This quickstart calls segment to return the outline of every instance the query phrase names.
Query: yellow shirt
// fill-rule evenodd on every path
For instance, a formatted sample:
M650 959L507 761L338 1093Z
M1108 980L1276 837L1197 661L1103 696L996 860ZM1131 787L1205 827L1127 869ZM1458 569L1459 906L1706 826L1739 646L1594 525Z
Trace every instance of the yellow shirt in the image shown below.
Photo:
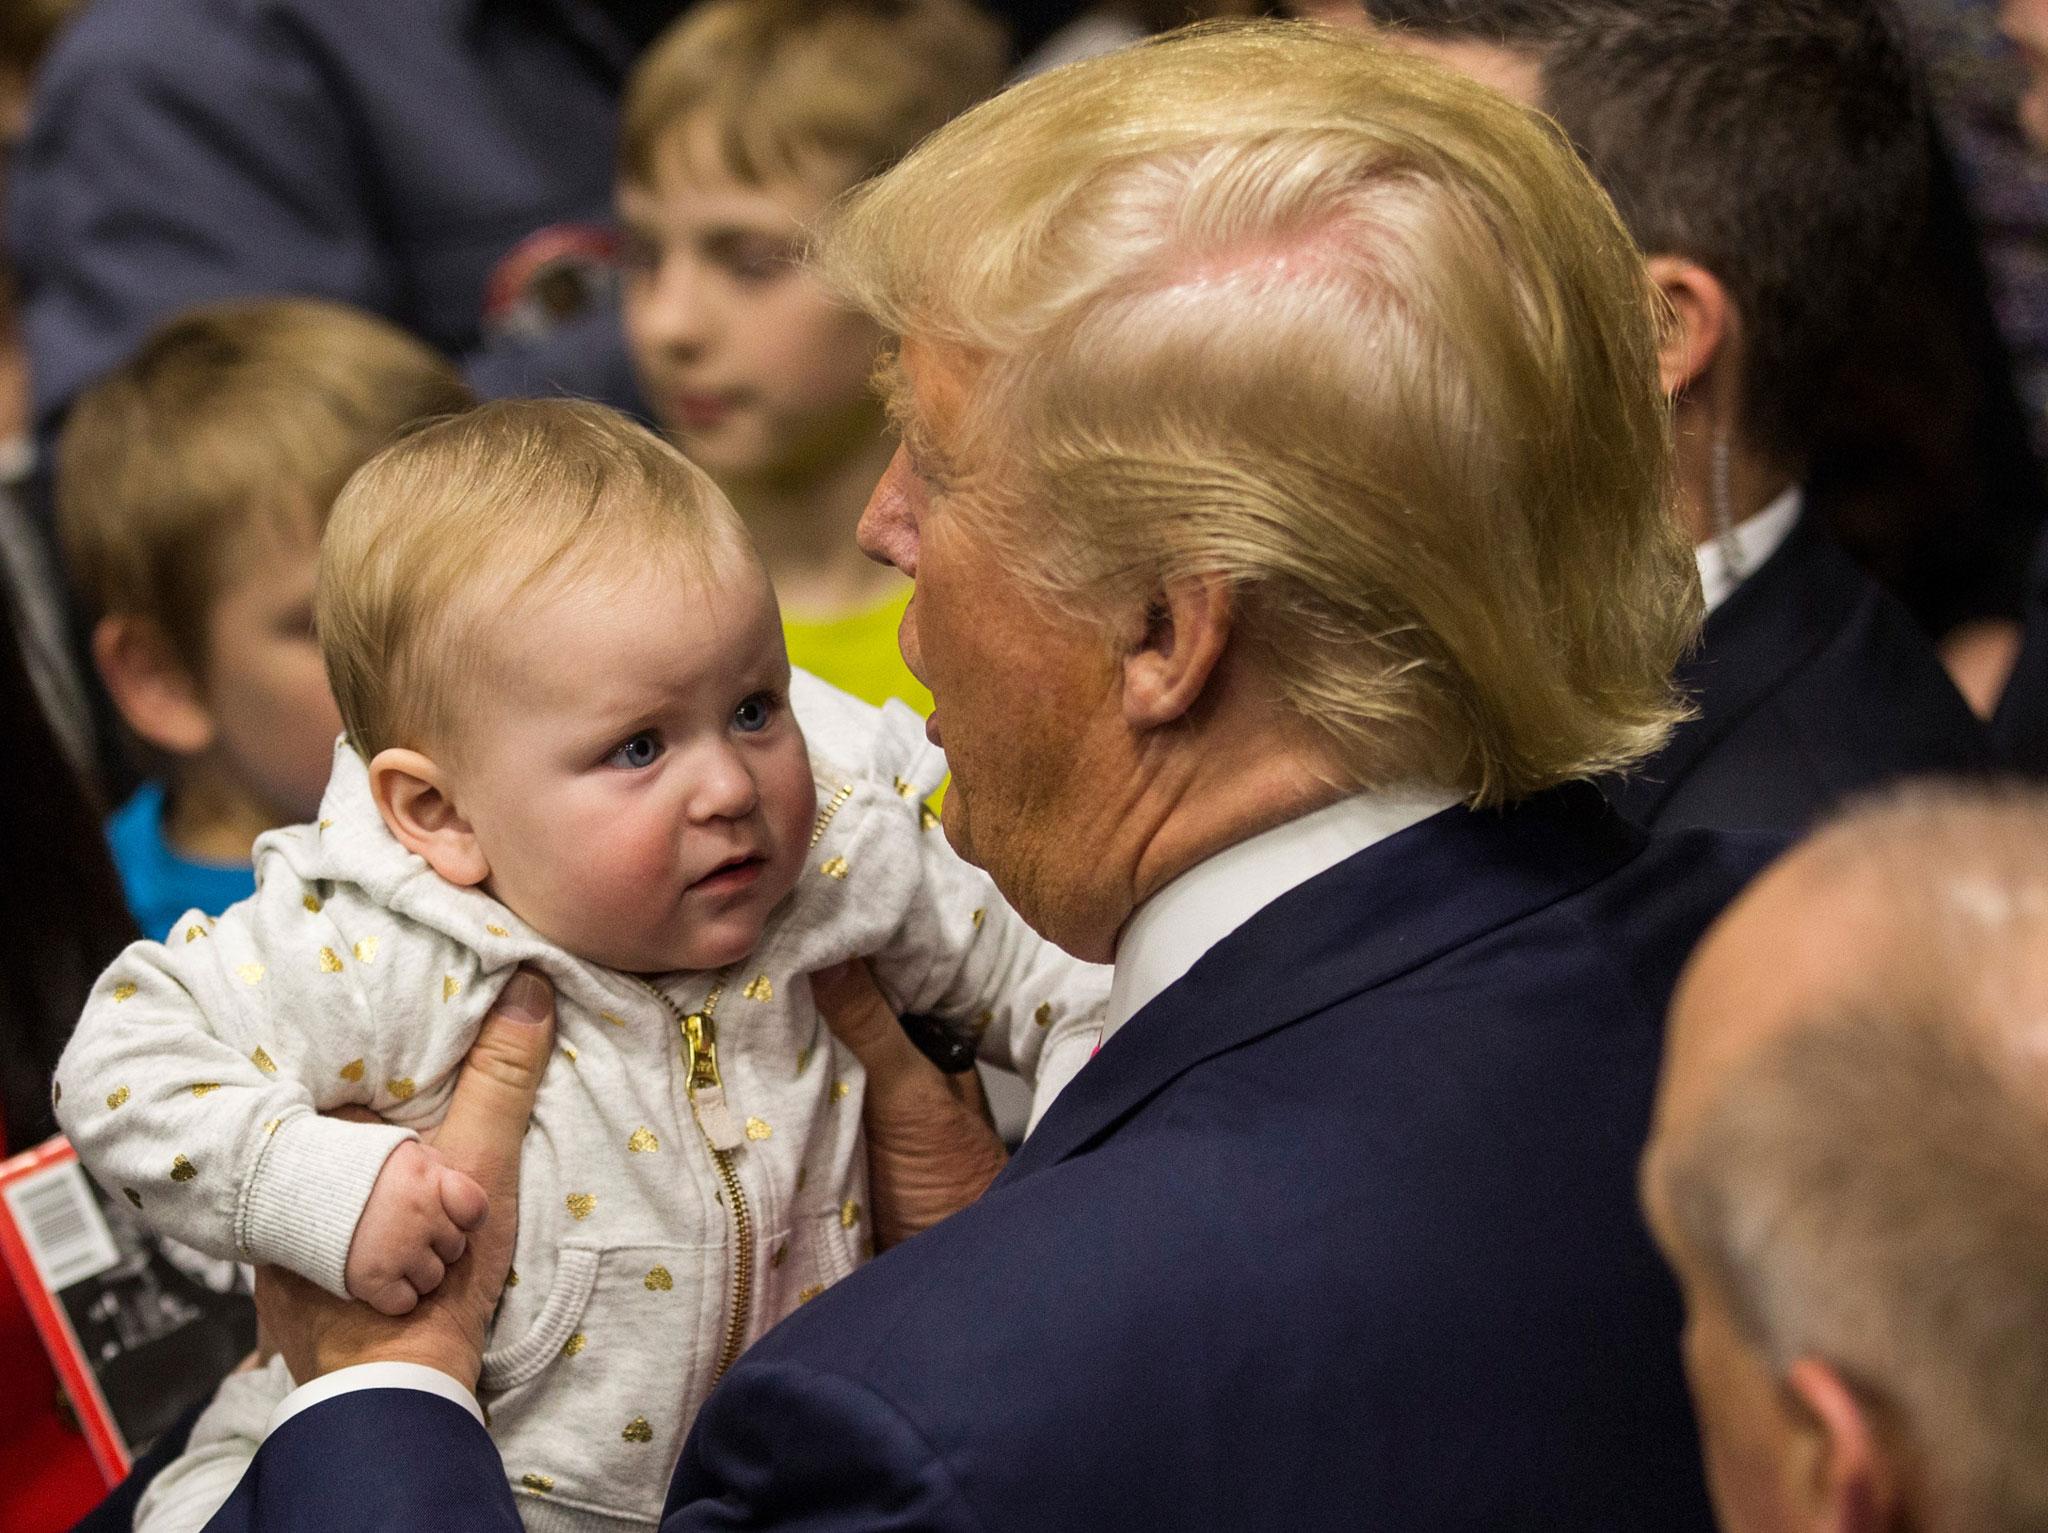
M933 699L904 664L897 642L898 627L912 592L907 584L901 593L876 606L844 618L821 622L785 620L784 630L790 663L877 707L891 697L900 698L921 715L930 715Z

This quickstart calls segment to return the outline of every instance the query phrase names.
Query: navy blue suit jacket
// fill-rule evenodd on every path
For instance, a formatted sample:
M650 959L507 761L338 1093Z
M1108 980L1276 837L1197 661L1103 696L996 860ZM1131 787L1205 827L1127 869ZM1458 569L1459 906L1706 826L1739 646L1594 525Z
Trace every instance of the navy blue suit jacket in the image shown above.
M1847 795L1913 774L1984 772L1999 762L1987 729L1966 707L1912 616L1804 517L1779 549L1708 618L1699 647L1681 666L1677 677L1697 705L1698 716L1679 727L1664 750L1628 778L1606 785L1611 800L1624 815L1647 827L1800 830Z
M2029 592L2024 617L2023 644L1998 707L1992 728L2013 766L2033 776L2048 776L2048 535L2036 547L2029 579Z
M873 1263L795 1314L744 1355L702 1411L675 1475L665 1529L1463 1529L1708 1529L1712 1527L1678 1355L1681 1304L1640 1223L1633 1193L1670 988L1696 936L1772 848L1708 834L1648 839L1581 786L1500 813L1450 810L1350 859L1277 901L1221 943L1106 1044L978 1204ZM456 1406L381 1390L335 1399L291 1421L266 1444L216 1529L513 1528L489 1440Z

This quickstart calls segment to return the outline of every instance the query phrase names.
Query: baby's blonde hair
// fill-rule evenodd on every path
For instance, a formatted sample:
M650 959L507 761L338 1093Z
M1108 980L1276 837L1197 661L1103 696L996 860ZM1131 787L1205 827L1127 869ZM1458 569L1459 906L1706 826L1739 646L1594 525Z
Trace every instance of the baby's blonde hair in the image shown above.
M1657 376L1654 298L1639 256L1603 194L1553 132L1500 96L1363 39L1297 23L1200 28L1030 80L965 114L851 198L821 239L825 278L890 331L959 362L967 403L940 456L970 456L988 490L971 498L991 545L1015 575L1076 614L1117 610L1182 577L1222 578L1234 592L1239 632L1281 701L1331 750L1354 785L1422 779L1490 804L1638 762L1656 750L1685 709L1668 680L1702 615L1694 561L1673 516L1668 419ZM900 384L894 404L914 447L925 424Z
M380 453L349 480L336 502L321 547L315 617L327 672L351 745L366 761L388 746L458 748L458 701L486 668L487 618L544 582L666 567L701 574L725 550L745 543L730 505L706 476L672 447L616 411L583 402L525 400L493 403L427 427Z

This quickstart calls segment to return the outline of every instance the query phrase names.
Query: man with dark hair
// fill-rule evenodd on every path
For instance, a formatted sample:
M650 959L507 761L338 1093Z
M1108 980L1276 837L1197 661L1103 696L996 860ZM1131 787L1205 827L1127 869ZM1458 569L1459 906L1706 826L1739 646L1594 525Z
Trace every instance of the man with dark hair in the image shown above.
M1928 174L1914 75L1888 14L1863 0L1376 0L1370 7L1393 41L1503 89L1554 117L1614 200L1671 312L1660 362L1678 433L1681 519L1695 543L1710 614L1702 645L1680 671L1700 710L1655 760L1608 791L1621 810L1646 824L1796 829L1847 792L1912 772L1983 769L1992 749L1911 619L1802 514L1802 482L1812 463L1821 408L1841 361L1917 230Z

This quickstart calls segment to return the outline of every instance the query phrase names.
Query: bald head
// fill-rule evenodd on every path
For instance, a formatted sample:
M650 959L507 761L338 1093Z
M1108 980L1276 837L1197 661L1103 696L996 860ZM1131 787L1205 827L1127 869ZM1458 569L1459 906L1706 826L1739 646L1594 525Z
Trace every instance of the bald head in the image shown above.
M1824 829L1774 867L1708 933L1678 989L1644 1178L1645 1207L1688 1292L1688 1353L1716 1495L1730 1529L1865 1525L1827 1521L1828 1503L1892 1506L1905 1526L1995 1529L2048 1526L2048 1450L2037 1429L2048 1408L2048 882L2048 795L2032 789L1913 788L1862 807Z
M2048 793L2023 788L1977 789L1920 786L1868 803L1828 824L1780 860L1731 907L1704 939L1683 976L1673 1007L1660 1116L1669 1113L1674 1128L1749 1054L1794 1028L1857 1010L1914 1017L1960 1029L2020 1072L2048 1056ZM2048 1077L2038 1077L2037 1099L2048 1103Z

